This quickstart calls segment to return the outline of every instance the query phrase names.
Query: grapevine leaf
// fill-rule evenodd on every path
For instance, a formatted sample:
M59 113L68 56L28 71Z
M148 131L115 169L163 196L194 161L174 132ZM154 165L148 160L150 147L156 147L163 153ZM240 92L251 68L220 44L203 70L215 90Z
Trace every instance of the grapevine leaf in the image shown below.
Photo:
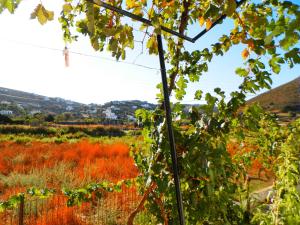
M204 17L202 16L201 18L200 16L198 20L201 27L204 25L205 21Z
M37 18L40 24L43 25L49 21L52 21L54 17L54 12L46 9L44 7L42 4L39 4L34 10L31 14L31 19L35 19Z
M63 5L63 12L67 14L68 13L72 11L73 10L73 6L69 3L67 3Z
M237 5L235 0L229 0L227 1L226 2L224 7L224 11L226 15L230 17L231 16L232 16L236 9Z
M194 99L199 100L201 100L203 92L202 90L198 90L195 92L195 96Z
M249 54L249 52L247 48L243 50L241 54L243 59L244 59L244 60L248 58Z
M243 68L237 68L235 72L237 74L242 77L244 77L248 76L249 72L249 71Z

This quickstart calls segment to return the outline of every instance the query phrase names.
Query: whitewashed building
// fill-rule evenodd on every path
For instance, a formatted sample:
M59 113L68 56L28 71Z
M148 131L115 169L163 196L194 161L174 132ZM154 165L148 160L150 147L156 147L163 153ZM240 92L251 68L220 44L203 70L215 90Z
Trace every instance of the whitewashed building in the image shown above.
M128 122L129 121L131 121L136 122L136 118L135 117L131 115L127 115Z
M102 112L104 113L106 118L109 119L118 119L117 115L113 112L112 112L110 108L108 108L104 111Z
M10 105L11 103L12 102L5 101L1 101L0 103L6 105Z
M39 110L33 110L29 113L32 115L41 113L41 111Z
M66 111L71 111L75 108L74 107L69 105L66 107Z
M13 111L9 110L0 110L0 114L3 115L13 115Z

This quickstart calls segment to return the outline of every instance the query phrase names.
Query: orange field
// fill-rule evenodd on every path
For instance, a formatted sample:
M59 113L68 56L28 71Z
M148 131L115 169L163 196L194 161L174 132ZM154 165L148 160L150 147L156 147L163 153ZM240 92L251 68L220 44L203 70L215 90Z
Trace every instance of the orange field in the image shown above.
M53 143L46 143L37 141L24 144L20 144L8 141L0 143L0 174L2 174L0 178L0 193L4 194L23 187L33 186L42 188L46 186L58 188L62 186L67 187L78 187L90 182L105 180L115 182L119 180L136 177L138 173L133 160L129 155L129 146L120 142L110 144L98 143L92 143L87 140L82 140L76 143L69 143L67 142L59 144ZM36 181L38 176L40 181Z
M14 194L23 191L27 188L31 187L44 188L54 188L59 190L63 187L70 188L77 188L82 187L91 182L99 182L104 180L115 182L125 179L133 178L138 175L138 171L130 154L129 146L121 141L116 141L109 144L102 142L91 143L87 138L74 143L66 142L60 143L35 141L24 143L19 143L11 141L6 141L0 142L0 199L5 199ZM92 204L84 204L79 207L66 207L66 196L61 195L59 192L41 205L36 206L36 201L26 200L26 210L25 221L38 225L88 225L101 221L105 224L112 220L121 225L134 209L140 197L134 187L128 188L123 187L122 193L108 193L98 202ZM11 212L0 214L0 225L5 225L1 221L18 221L13 219L13 210ZM36 207L39 211L38 216L31 210Z
M268 168L264 167L264 162L268 162L270 166L272 161L273 161L271 157L265 158L259 153L259 149L258 146L256 146L249 144L243 144L243 145L233 142L232 142L227 145L227 150L231 157L236 161L239 157L248 155L249 160L249 164L243 163L248 174L248 175L261 178L262 174L264 178L268 179L273 176L271 168Z

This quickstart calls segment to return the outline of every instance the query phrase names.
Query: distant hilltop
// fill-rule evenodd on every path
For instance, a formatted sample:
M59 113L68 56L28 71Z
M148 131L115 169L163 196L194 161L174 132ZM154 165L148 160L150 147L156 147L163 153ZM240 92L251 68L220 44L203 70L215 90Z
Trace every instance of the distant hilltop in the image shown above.
M300 75L299 77L291 81L276 88L270 90L251 99L247 102L247 104L251 104L255 102L258 102L264 109L277 113L300 113Z
M102 105L98 104L85 104L59 98L54 98L21 91L0 87L0 114L15 117L27 115L32 115L40 113L51 115L58 115L63 114L67 117L73 117L71 118L62 118L62 120L69 119L69 120L91 118L99 118L113 120L119 120L134 121L134 113L138 108L150 109L154 109L157 105L142 101L137 100L127 101L112 101Z
M134 114L136 110L142 108L150 110L155 109L156 105L143 101L138 100L124 101L112 101L102 105L98 104L85 104L59 98L54 98L16 90L0 87L0 115L4 115L13 118L23 117L27 115L32 116L39 114L50 115L54 118L56 122L74 122L79 121L102 122L107 120L110 121L135 122ZM300 76L298 78L285 84L264 93L247 101L247 105L257 102L266 110L279 114L283 117L285 117L289 114L296 116L300 114ZM191 105L185 105L185 110L186 112Z

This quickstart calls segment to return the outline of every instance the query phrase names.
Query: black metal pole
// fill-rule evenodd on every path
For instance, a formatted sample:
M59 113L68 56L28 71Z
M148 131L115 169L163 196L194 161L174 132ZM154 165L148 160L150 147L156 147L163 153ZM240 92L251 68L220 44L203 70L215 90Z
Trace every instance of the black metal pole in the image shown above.
M174 135L172 125L171 109L170 105L169 94L167 79L166 72L164 56L162 40L162 38L160 34L157 35L158 47L159 56L161 71L162 83L163 85L164 103L168 133L172 162L174 180L176 192L177 206L179 217L180 225L184 225L185 223L184 215L183 210L182 196L180 188L180 183L177 158Z
M120 14L128 17L153 27L152 21L149 20L122 9L109 4L104 2L101 0L86 0L89 1L89 2L113 11L120 13ZM222 22L227 16L226 15L222 15L221 17L214 22L209 30L204 29L198 34L193 38L187 36L171 29L163 26L161 26L161 29L166 32L188 41L194 43L214 27L218 24ZM237 8L241 6L246 0L240 0L238 3L236 0Z
M149 20L142 17L129 12L122 9L109 4L104 2L101 0L87 0L90 2L97 5L105 8L116 12L120 14L128 17L143 23L150 26L153 26L152 21ZM181 38L190 42L193 42L193 39L178 32L164 26L161 26L161 29L166 32Z
M170 104L168 87L164 57L163 49L162 38L160 34L157 35L159 57L161 70L162 82L163 85L164 103L169 138L172 161L173 172L176 191L177 206L178 210L180 225L185 225L185 222L183 210L182 195L181 195L179 174L174 135L172 125L172 121ZM153 26L152 21L148 20L144 18L129 12L122 9L106 3L101 0L87 0L89 2L113 11L120 13L120 14L141 22L150 26ZM191 42L194 43L201 37L209 31L207 30L202 30L199 34L192 38L163 26L161 26L161 29L166 32ZM213 23L212 27L216 26L219 23L226 18L226 15L222 15L218 20ZM238 2L236 2L238 7L247 0L241 0Z

